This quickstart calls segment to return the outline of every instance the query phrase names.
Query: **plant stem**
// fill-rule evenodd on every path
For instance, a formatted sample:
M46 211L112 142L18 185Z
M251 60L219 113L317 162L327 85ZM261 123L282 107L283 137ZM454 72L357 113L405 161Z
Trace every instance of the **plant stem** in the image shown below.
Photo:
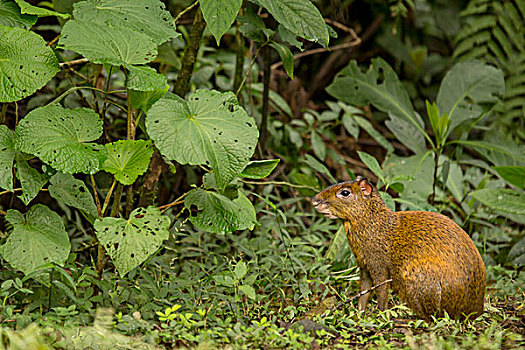
M90 177L93 189L95 201L97 208L99 218L100 217L102 217L102 210L99 196L98 195L97 186L93 174L90 174Z
M257 49L250 63L250 65L242 80L240 85L234 94L238 97L247 78L250 73L255 62L261 49L267 45L273 38L273 34L272 37L271 37Z
M204 29L206 25L200 7L199 7L195 15L189 35L188 43L185 49L182 61L182 66L179 72L179 74L175 83L174 93L183 98L188 93L190 85L190 80L193 74L194 67L199 49Z
M180 196L172 202L168 204L164 205L158 207L158 209L162 210L163 212L169 208L175 206L184 202L183 200L184 198L189 192L186 192Z
M118 210L120 205L123 189L124 186L120 183L118 183L117 188L115 192L114 197L112 208L110 215L112 217L117 217L119 212Z
M106 83L106 88L105 86L104 93L103 105L100 115L101 113L101 117L104 118L107 107L107 99L109 87L110 82L113 69L113 66L111 66L109 70Z
M117 182L118 181L114 180L107 194L105 199L104 204L101 211L101 215L102 217L105 213L107 207L109 203L111 196L112 193Z
M268 46L265 46L262 52L263 64L263 83L262 106L262 117L260 129L261 134L260 135L259 144L261 155L263 159L266 148L267 131L267 127L269 108L269 96L270 84L271 72L270 51Z
M435 159L434 164L433 184L432 189L432 193L430 196L429 201L431 205L434 205L435 203L435 197L437 180L437 176L439 161L440 154L441 152L436 150L434 154Z
M244 47L241 33L238 27L236 29L236 34L235 38L236 42L236 56L235 71L234 76L233 91L237 91L241 85L243 73L244 55Z
M182 11L177 15L173 21L174 24L176 24L180 18L188 12L192 10L194 7L198 5L199 1L200 0L196 0L195 2Z

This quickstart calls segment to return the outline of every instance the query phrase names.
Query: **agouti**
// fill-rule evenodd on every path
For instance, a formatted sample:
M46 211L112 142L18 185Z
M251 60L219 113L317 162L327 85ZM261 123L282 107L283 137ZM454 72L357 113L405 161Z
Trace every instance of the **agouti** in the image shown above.
M360 270L360 290L363 291L388 279L392 279L390 287L414 312L418 316L428 320L433 316L442 316L445 310L452 318L462 319L468 316L472 319L483 313L486 278L486 270L479 253L469 236L452 220L438 213L422 211L393 212L385 205L378 192L366 178L358 177L353 181L340 183L327 188L313 197L312 202L317 211L332 219L342 219L348 240ZM387 309L389 286L385 284L377 288L377 302L380 310ZM364 310L370 297L370 292L359 298L358 304L359 310Z

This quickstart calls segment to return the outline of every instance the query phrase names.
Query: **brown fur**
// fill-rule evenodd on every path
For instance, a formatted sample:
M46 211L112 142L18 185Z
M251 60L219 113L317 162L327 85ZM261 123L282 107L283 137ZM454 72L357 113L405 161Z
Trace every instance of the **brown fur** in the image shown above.
M471 239L458 225L448 218L438 213L419 211L394 212L387 208L376 189L364 178L359 177L354 181L341 183L327 188L315 196L311 201L317 210L329 217L342 219L350 246L360 269L360 290L365 290L390 278L392 279L391 288L417 315L428 320L432 316L442 316L445 311L452 317L461 319L469 315L474 318L482 314L486 281L486 271L480 255ZM388 284L377 288L377 297L378 307L382 310L386 309L388 302ZM369 292L359 299L358 305L361 310L365 309L370 296Z

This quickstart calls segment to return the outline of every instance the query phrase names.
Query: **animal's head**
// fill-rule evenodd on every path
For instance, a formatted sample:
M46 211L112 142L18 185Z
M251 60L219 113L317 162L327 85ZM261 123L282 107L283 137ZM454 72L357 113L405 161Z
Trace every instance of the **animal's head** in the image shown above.
M381 201L377 191L367 179L359 176L353 181L345 182L333 185L325 189L313 197L311 202L315 209L327 217L332 219L355 220L361 213L364 209L369 208L369 202L373 201L377 202L377 197Z

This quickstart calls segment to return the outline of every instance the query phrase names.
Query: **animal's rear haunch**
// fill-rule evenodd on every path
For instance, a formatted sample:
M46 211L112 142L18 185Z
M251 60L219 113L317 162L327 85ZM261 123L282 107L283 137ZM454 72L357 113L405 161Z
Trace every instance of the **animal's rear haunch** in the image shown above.
M486 271L480 255L469 236L455 223L443 215L431 212L419 211L394 212L387 208L376 189L364 178L358 177L355 181L341 183L327 188L312 198L312 203L318 211L330 218L343 220L346 234L360 270L360 289L365 290L388 279L392 279L391 288L419 316L429 320L431 316L442 316L445 310L453 318L476 317L482 314L486 281ZM383 310L388 306L388 284L377 288L377 297L378 307ZM370 292L359 299L359 308L364 309L370 296Z

